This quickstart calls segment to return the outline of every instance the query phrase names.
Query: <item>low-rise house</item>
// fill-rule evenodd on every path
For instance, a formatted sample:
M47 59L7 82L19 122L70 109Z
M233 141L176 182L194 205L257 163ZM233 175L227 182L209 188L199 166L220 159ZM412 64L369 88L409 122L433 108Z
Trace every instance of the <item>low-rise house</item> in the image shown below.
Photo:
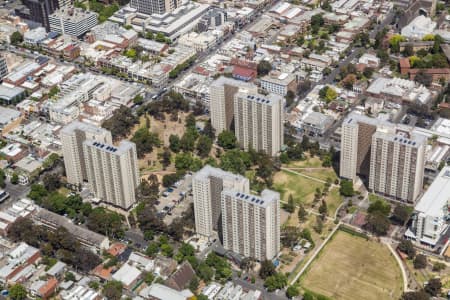
M0 282L4 284L9 283L13 283L21 282L29 276L34 272L34 264L42 257L39 250L27 244L22 242L17 247L10 251L7 255L7 261L5 265L0 268Z
M145 288L139 292L140 296L146 299L159 300L186 300L190 299L195 296L188 290L178 291L164 285L155 283L150 286Z
M143 273L138 268L134 267L127 263L126 263L122 265L122 266L117 272L112 275L112 279L118 281L122 283L124 288L128 290L132 290L136 285L141 277Z
M64 263L60 261L57 261L50 269L46 271L47 275L60 279L63 278L67 265Z
M84 286L76 284L77 285L73 285L70 289L64 290L61 292L59 296L60 296L62 300L98 300L103 299L103 296L98 292L97 291L87 287L88 286Z
M33 296L38 297L44 300L49 298L55 293L58 286L58 281L55 277L51 277L47 280L40 280L33 282L30 288L29 289L30 291Z
M189 284L195 275L195 272L189 262L185 261L180 266L166 281L165 284L170 287L178 291L181 291L188 287Z
M41 207L33 216L33 220L38 223L43 225L53 230L61 226L65 228L84 246L96 251L105 250L109 248L109 241L108 237L102 235L89 230L83 227L75 225L66 218L55 213L49 211Z

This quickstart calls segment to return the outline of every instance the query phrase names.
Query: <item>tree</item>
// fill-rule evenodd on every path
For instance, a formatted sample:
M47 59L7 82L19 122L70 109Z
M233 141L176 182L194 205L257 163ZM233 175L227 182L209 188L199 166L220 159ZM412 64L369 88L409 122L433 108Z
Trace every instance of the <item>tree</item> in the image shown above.
M262 60L258 63L257 68L257 72L258 76L264 76L268 74L272 69L272 67L271 63L265 60Z
M210 282L214 275L214 270L204 262L201 262L197 268L196 272L199 277L206 282Z
M398 246L398 250L399 250L407 255L409 259L413 259L416 254L416 251L411 241L409 240L402 240Z
M113 116L107 120L102 124L102 127L110 131L112 135L115 139L120 139L126 137L130 133L131 129L138 121L137 117L133 115L132 110L128 107L123 105L115 111Z
M20 284L14 284L9 290L9 296L14 300L20 300L27 299L27 290Z
M123 287L121 282L113 280L111 281L109 281L104 285L103 290L103 295L109 300L120 300L122 295L122 291Z
M190 152L194 151L195 147L195 143L198 137L198 133L196 129L191 127L183 134L183 135L180 141L180 145L181 149L185 152Z
M426 256L422 254L418 254L415 258L413 262L414 268L417 269L422 269L426 267L427 265L427 260Z
M199 281L197 276L194 276L191 280L189 284L189 289L190 289L192 293L196 294L199 286Z
M432 81L432 76L421 69L419 72L417 72L413 80L427 87L428 87L431 85Z
M444 263L439 262L435 262L433 265L432 270L435 272L440 272L446 269L446 264Z
M1 168L0 170L0 188L4 188L6 185L5 180L6 176L3 170Z
M58 86L53 86L50 90L48 96L50 98L51 98L57 94L58 94L59 90Z
M289 193L288 202L289 203L285 204L284 208L287 212L292 213L295 211L295 205L294 200L291 193L290 195Z
M300 203L298 212L298 216L299 220L304 222L305 220L306 222L308 214L302 203Z
M442 284L440 279L438 278L434 278L429 280L427 285L425 287L425 292L429 294L430 296L435 297L441 294Z
M171 134L169 138L170 147L169 145L170 150L176 153L178 153L180 150L180 139L178 135Z
M237 140L233 132L231 131L225 130L218 135L218 145L225 149L231 149L235 148L237 144Z
M136 145L137 154L139 158L143 158L146 154L153 151L153 147L157 147L160 146L161 142L157 133L150 132L149 128L143 127L136 131L131 140L131 141L135 143Z
M170 165L171 161L171 153L169 149L165 147L161 155L161 164L162 164L164 169L165 169Z
M316 223L313 227L314 230L319 234L321 234L323 230L323 221L321 217L322 216L316 216Z
M194 107L193 108L193 113L196 117L197 116L204 114L205 110L205 106L201 100L197 100Z
M290 299L291 299L299 295L299 291L297 287L293 285L292 285L288 287L286 291L286 296Z
M284 274L280 273L275 273L274 275L267 277L264 283L264 285L270 293L271 292L272 292L276 290L276 289L280 289L284 288L287 284L287 278Z
M241 174L243 175L252 164L251 158L249 153L237 149L233 149L228 151L221 155L220 160L220 168L230 172Z
M22 34L18 31L15 31L15 32L11 34L10 39L11 44L16 45L17 45L23 42L23 38Z
M138 105L142 104L144 99L142 95L139 94L137 95L133 98L133 103Z
M319 32L320 28L320 27L324 25L324 20L322 15L320 14L316 14L311 17L311 29L313 34L317 34Z
M275 268L275 267L271 261L269 260L265 260L261 262L261 267L259 272L259 276L263 279L265 279L275 274L276 273Z
M301 235L301 233L297 227L295 226L286 226L282 228L281 233L281 241L284 246L289 247L293 247L298 241Z
M398 34L394 34L390 39L389 42L391 49L394 53L398 53L400 50L400 42L404 42L406 39L402 36Z
M413 291L407 292L403 294L401 300L429 300L430 298L430 297L425 291L421 290L419 291Z
M201 135L198 140L197 143L196 147L198 155L203 158L204 158L208 157L212 147L212 141L209 137L205 135Z
M410 211L407 206L403 205L397 205L394 209L393 214L392 216L395 221L402 225L406 223L409 219L411 214Z
M370 67L366 67L365 69L364 67L363 73L364 77L368 78L369 79L371 78L374 72L374 68Z
M45 189L49 191L50 192L54 191L60 188L61 186L61 182L60 177L58 174L54 173L49 173L51 174L46 174L43 178L43 182Z
M15 184L14 185L18 184L19 180L19 177L17 173L15 171L12 175L12 176L10 180L11 184Z
M378 212L383 215L386 216L388 216L391 210L391 207L389 203L383 199L377 197L375 201L370 204L367 210L369 214L375 213Z
M288 107L292 105L294 101L295 97L295 93L290 90L289 89L285 97L286 102L286 106Z
M215 138L215 131L213 127L212 126L210 118L205 124L203 131L203 134L207 136L212 140L216 139Z
M369 213L366 218L366 224L364 225L366 229L377 235L381 236L382 235L386 235L388 230L389 230L390 224L389 219L385 215L378 211L377 211L373 213Z
M409 57L414 55L414 53L413 46L411 44L407 44L404 48L403 54L405 57Z
M344 196L349 197L353 196L354 192L353 187L353 182L349 180L343 179L342 181L341 179L340 190L340 194Z
M324 217L328 214L328 210L327 205L325 200L322 200L322 202L319 208L319 212L322 216L324 220Z
M192 113L188 115L185 120L185 127L188 128L195 128L196 126L196 121L195 117L193 113Z

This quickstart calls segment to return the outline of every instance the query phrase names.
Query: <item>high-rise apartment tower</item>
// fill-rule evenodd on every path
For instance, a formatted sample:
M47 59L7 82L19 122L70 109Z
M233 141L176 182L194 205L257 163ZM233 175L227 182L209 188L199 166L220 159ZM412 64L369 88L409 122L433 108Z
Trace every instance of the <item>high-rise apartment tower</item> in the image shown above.
M235 95L234 104L234 109L235 131L236 137L241 147L247 150L251 147L257 151L262 151L273 156L280 152L283 141L284 134L283 129L284 120L283 103L283 99L280 95L272 94L264 95L255 93L251 93L240 91Z
M277 255L280 249L280 197L279 193L267 189L262 192L260 197L232 190L224 190L222 193L222 224L223 244L224 248L247 257L251 257L257 260L262 261L267 259L271 260Z

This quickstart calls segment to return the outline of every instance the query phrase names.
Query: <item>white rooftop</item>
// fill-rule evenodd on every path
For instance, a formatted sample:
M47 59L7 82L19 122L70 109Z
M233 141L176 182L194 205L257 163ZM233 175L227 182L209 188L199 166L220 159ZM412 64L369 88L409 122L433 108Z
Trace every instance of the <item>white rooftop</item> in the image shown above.
M415 207L415 211L423 213L430 216L440 217L442 215L443 207L447 208L448 203L450 200L450 166L445 166L441 171L428 189L421 198Z

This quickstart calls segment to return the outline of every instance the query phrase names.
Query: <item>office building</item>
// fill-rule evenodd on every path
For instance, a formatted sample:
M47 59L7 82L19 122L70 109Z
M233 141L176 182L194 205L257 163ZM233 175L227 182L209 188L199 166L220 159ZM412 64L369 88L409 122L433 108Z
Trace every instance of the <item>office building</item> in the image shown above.
M97 199L121 208L127 210L135 203L135 191L140 181L137 163L136 145L128 141L121 141L118 147L93 140L88 140L83 143L85 162L90 190Z
M216 136L225 130L229 130L234 116L234 96L240 89L244 89L250 92L257 92L257 87L249 83L225 77L220 77L211 84L210 89L210 104L211 120L212 126L215 130Z
M89 11L85 11L81 8L69 7L65 7L55 11L55 12L49 16L50 31L62 34L66 34L71 36L78 37L91 30L98 22L98 14L94 12Z
M433 247L437 244L442 235L447 231L448 225L447 221L450 216L449 212L450 190L450 166L446 166L441 170L439 174L427 190L420 199L415 207L412 219L413 221L411 227L406 231L405 236L420 243Z
M204 32L211 28L213 29L224 24L227 20L227 12L219 8L212 8L205 14L202 17L198 24L198 31L200 32Z
M15 13L22 18L38 23L45 27L48 30L50 30L49 16L56 10L60 7L58 0L22 0L23 5L15 10Z
M279 95L283 97L286 96L287 92L291 91L295 94L297 86L296 78L293 74L283 73L276 71L272 71L267 75L261 78L261 87L270 93L274 93Z
M83 149L83 143L87 140L95 140L103 143L110 144L112 143L112 138L111 134L108 130L85 123L75 121L64 127L61 131L61 141L66 173L68 183L75 185L79 185L88 180L88 177L85 163L85 159Z
M374 192L397 200L413 203L422 191L425 163L425 150L427 143L426 137L421 135L415 134L390 127L387 129L380 128L373 134L372 139L370 163L369 189Z
M280 194L267 189L262 192L260 197L232 190L224 190L222 193L222 222L223 244L224 248L247 257L251 257L260 261L273 259L278 253L280 249Z
M264 95L239 91L235 96L234 109L235 134L240 146L247 150L251 147L257 151L263 151L269 155L274 156L280 151L283 144L283 126L284 122L283 109L283 98L275 94Z
M6 60L3 56L0 56L0 82L8 73L8 69L7 65Z
M221 224L220 220L221 210L221 194L223 190L228 189L245 193L249 193L249 180L245 177L221 170L207 165L194 175L192 184L194 205L195 221L196 232L201 235L208 237L212 236L214 231L218 231Z
M140 13L150 15L155 14L159 14L161 15L174 10L180 6L182 1L180 0L131 0L130 6L136 9Z

